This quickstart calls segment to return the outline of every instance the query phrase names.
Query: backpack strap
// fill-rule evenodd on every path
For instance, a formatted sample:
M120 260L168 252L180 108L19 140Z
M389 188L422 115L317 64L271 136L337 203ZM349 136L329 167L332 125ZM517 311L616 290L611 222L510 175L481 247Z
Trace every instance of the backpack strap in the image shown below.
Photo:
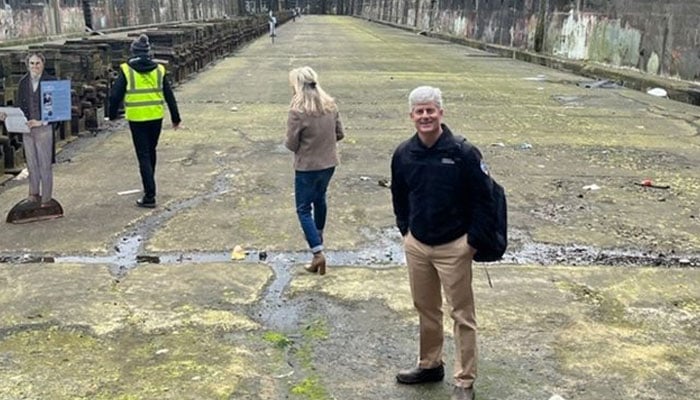
M484 158L478 147L472 145L464 136L460 135L454 135L454 139L457 147L455 151L459 152L460 156L465 156L470 150L475 150L478 156L480 161Z

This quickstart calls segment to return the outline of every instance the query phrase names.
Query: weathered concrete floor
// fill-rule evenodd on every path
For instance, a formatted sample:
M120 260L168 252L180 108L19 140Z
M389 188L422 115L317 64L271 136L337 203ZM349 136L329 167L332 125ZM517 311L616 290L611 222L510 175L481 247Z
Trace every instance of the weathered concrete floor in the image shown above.
M0 227L0 253L6 256L43 255L58 257L57 264L0 263L0 399L449 399L449 382L420 388L396 386L393 373L415 361L416 324L392 218L389 191L376 182L388 178L390 151L411 132L406 103L407 92L421 83L442 87L447 102L446 122L482 148L495 176L508 188L514 253L543 244L686 256L696 261L699 247L700 141L697 108L626 90L579 89L575 76L482 53L351 18L309 16L281 27L275 44L263 37L176 90L186 129L162 133L158 164L159 208L150 212L132 206L137 196L117 196L118 192L141 187L128 133L123 129L80 141L81 151L66 151L55 169L56 196L66 207L66 218L48 222ZM700 275L696 268L507 265L489 266L492 289L482 266L475 266L474 280L480 328L478 399L547 399L555 393L567 399L688 399L700 390ZM349 137L341 145L342 161L330 188L330 221L325 235L334 266L325 278L302 274L300 264L308 260L293 209L291 157L282 147L289 96L287 70L307 63L320 72L321 83L339 102ZM3 216L27 192L25 184L0 189L0 212ZM633 184L646 177L672 186L668 191L645 190ZM251 250L251 257L239 263L226 260L236 244ZM136 263L135 255L161 256L162 264ZM266 262L254 262L259 250L268 251ZM452 348L448 341L445 356L450 367ZM594 192L581 189L592 183L602 187ZM571 265L577 260L568 254L560 262Z

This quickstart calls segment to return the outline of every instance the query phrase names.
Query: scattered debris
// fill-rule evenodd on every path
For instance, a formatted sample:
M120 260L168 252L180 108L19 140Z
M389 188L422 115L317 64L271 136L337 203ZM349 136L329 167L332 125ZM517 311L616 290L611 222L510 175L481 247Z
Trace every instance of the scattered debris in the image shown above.
M133 194L138 193L142 192L141 191L140 189L132 189L134 190L129 190L118 192L117 195L121 196Z
M496 143L491 143L490 146L499 147L505 147L505 144L502 142L494 142Z
M160 257L156 256L142 255L137 255L136 258L137 263L144 263L159 264L160 262Z
M665 89L659 88L650 88L652 89L648 89L646 93L653 96L657 97L668 98L668 93Z
M378 181L378 185L383 187L390 188L390 181L387 179L379 179Z
M660 185L654 184L652 180L650 179L645 179L640 182L635 182L635 186L636 185L644 187L647 187L659 189L669 189L671 185Z
M595 81L578 82L577 86L585 88L601 88L605 89L616 88L620 87L622 85L612 81L608 80L599 80Z
M589 185L583 186L583 189L585 190L594 191L599 190L602 188L596 184L593 184Z
M285 378L293 375L294 374L294 370L293 370L289 372L284 374L278 375L273 376L278 379Z
M23 180L28 178L29 174L28 170L27 168L23 168L21 172L14 177L15 180Z
M521 150L525 150L532 149L533 146L529 143L526 142L521 144L520 147Z
M0 263L18 263L22 264L35 263L54 263L55 261L54 257L46 256L36 256L25 254L21 256L0 256Z
M231 259L234 260L242 260L246 258L247 253L240 245L236 245L233 250L231 254Z
M232 112L235 112L239 110L238 107L234 106L230 108L231 113Z
M556 95L551 98L557 101L561 104L565 106L580 106L581 104L581 98L578 96L572 96ZM559 116L563 116L565 115L561 115Z
M524 80L535 81L542 81L546 80L546 75L542 74L540 74L535 77L529 77L523 78Z

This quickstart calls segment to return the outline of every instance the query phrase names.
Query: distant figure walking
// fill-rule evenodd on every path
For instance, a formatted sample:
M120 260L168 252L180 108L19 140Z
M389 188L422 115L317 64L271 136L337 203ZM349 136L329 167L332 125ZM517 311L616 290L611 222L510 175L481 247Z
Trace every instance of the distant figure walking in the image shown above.
M336 143L344 138L343 127L335 100L324 91L318 82L318 76L312 68L307 66L290 70L289 81L293 92L288 114L287 131L285 146L294 153L295 183L295 199L297 216L309 247L313 255L311 264L304 268L309 272L324 275L326 271L326 260L324 255L323 234L327 215L326 192L335 168L339 163Z
M270 10L268 15L268 19L270 35L271 37L275 37L276 35L276 28L277 20L272 11Z

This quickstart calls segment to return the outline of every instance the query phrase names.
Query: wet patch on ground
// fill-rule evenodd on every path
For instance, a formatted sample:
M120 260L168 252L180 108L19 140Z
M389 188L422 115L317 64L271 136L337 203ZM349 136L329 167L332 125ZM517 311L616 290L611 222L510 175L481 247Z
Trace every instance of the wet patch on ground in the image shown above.
M480 146L495 176L508 189L512 243L503 263L474 265L474 279L480 335L478 399L547 399L554 394L577 400L649 398L686 399L698 392L699 318L697 194L697 112L634 93L577 88L573 76L507 60L496 61L508 71L503 75L482 57L464 57L462 48L434 40L424 42L420 58L410 54L419 37L354 19L309 17L293 26L293 37L314 37L299 54L298 42L280 37L270 58L269 41L261 41L200 76L195 85L181 85L176 92L189 128L164 133L159 149L159 187L164 187L161 206L153 211L134 210L133 199L117 198L112 192L139 187L135 161L125 162L124 154L133 152L125 126L115 128L115 136L98 135L75 141L76 152L61 151L58 179L70 216L27 233L11 226L0 237L8 251L0 254L0 323L0 391L14 398L315 399L348 398L448 399L451 381L417 388L395 385L395 370L413 365L417 350L417 321L409 292L400 238L394 226L387 180L391 151L412 132L404 103L410 87L422 81L440 86L446 95L449 125ZM301 266L310 259L293 211L293 171L291 155L282 145L288 100L287 69L307 62L324 71L324 85L339 99L348 132L340 146L341 162L328 193L332 217L327 228L329 272L324 278L304 273ZM635 186L644 178L671 185L667 191ZM451 324L446 317L446 363L451 372ZM563 77L528 83L518 76L545 73ZM21 196L18 183L1 190L2 200ZM244 258L232 261L232 251L237 244L245 251ZM434 72L434 59L443 59L440 72Z

